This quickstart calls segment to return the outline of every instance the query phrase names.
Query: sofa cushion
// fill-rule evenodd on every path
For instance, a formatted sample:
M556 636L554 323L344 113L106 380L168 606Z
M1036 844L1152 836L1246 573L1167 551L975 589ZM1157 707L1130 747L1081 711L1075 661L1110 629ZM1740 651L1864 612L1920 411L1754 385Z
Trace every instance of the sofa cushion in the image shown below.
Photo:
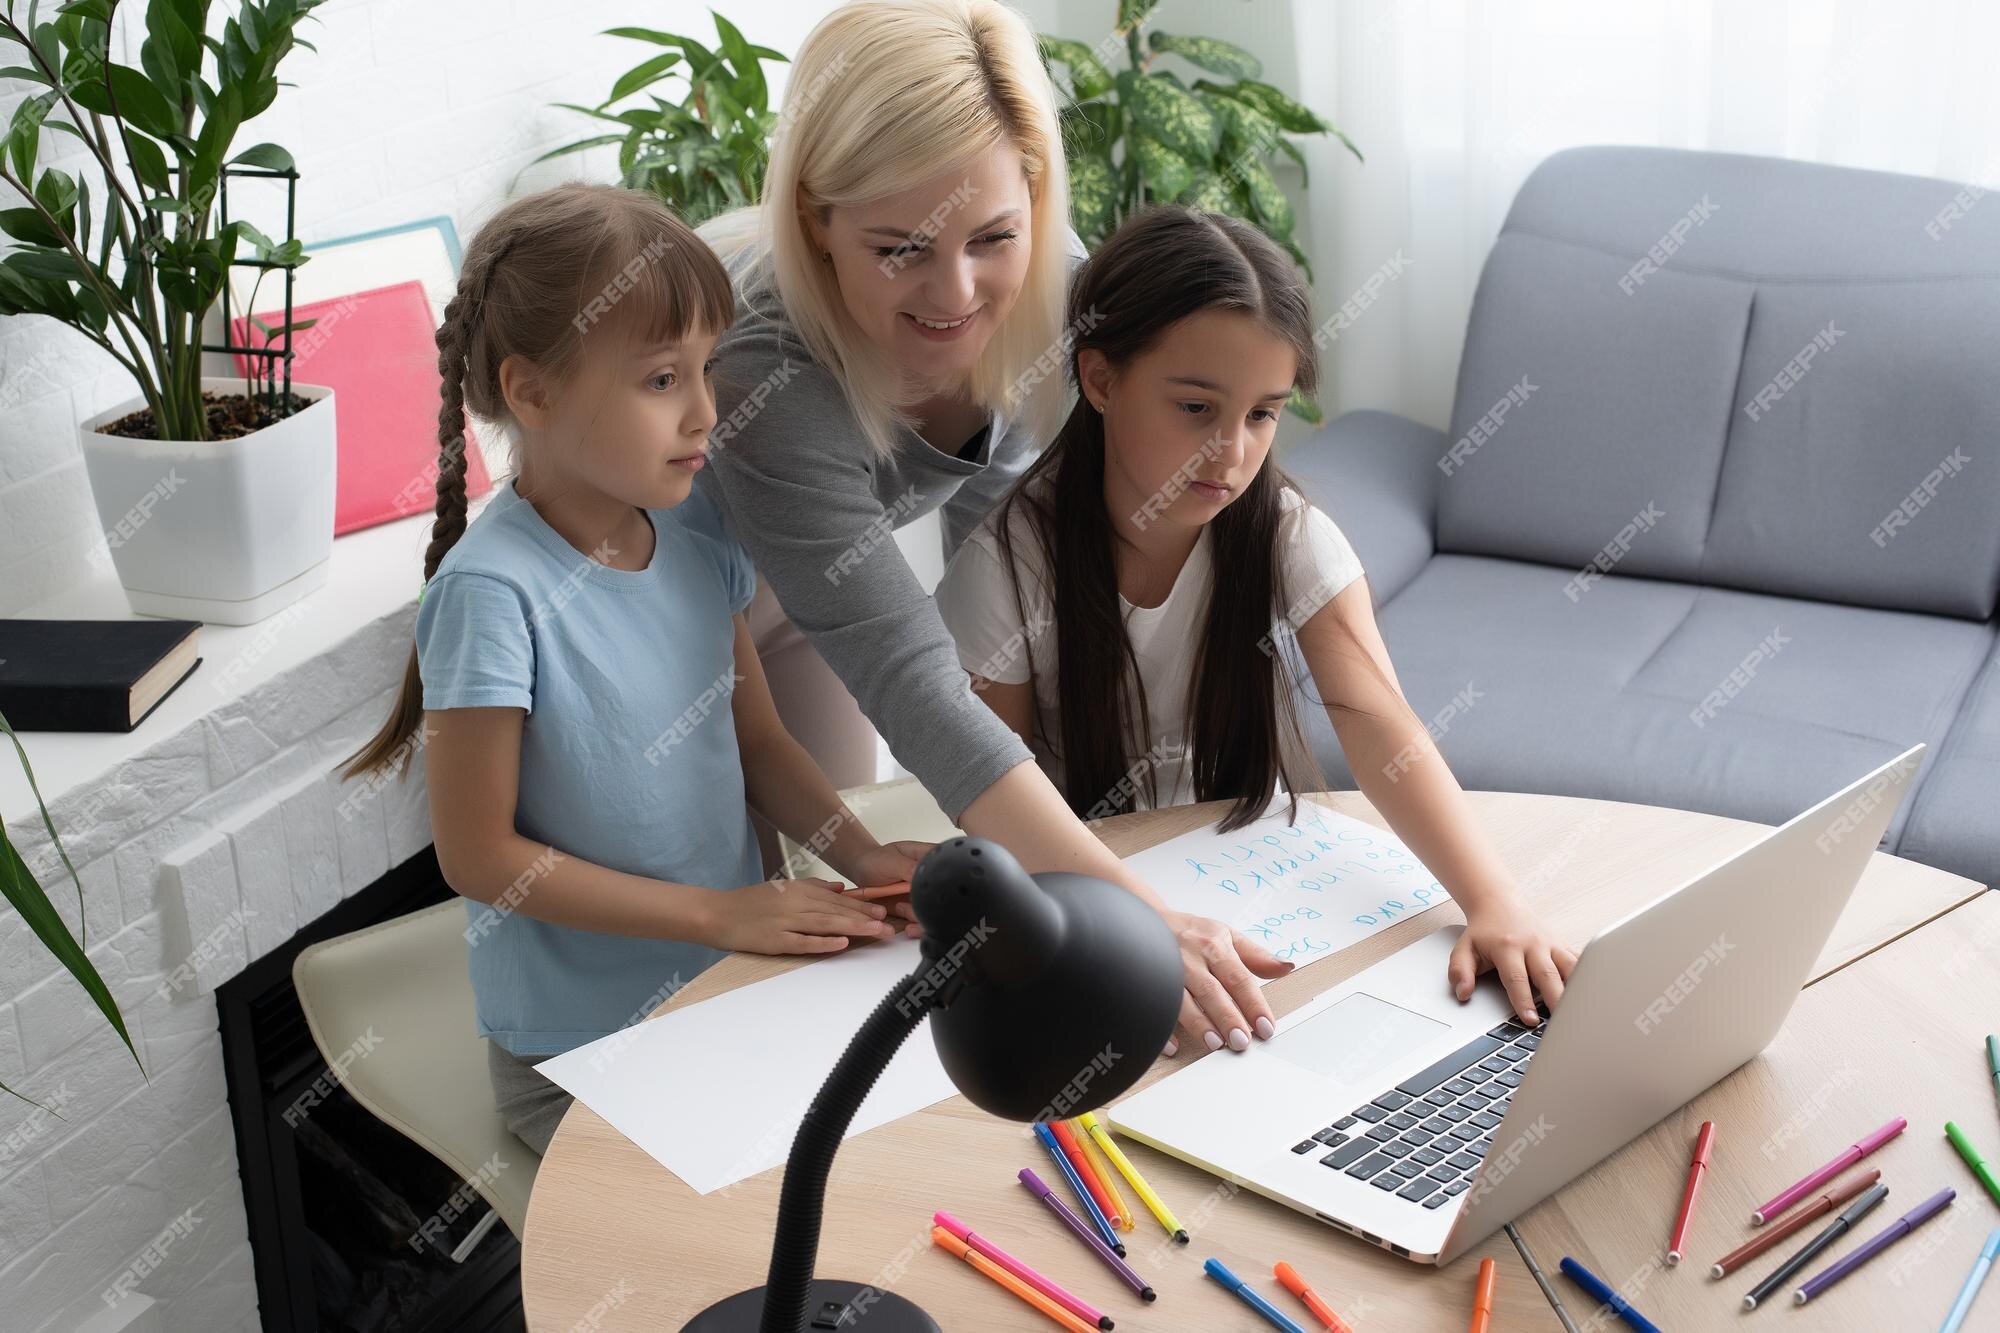
M1647 148L1580 148L1552 155L1523 184L1485 267L1471 310L1438 506L1438 549L1574 565L1615 554L1620 572L1987 620L2000 597L2000 458L1990 457L2000 384L2000 210L1951 182L1767 158Z
M1737 379L1753 287L1745 282L1668 272L1646 285L1636 301L1619 289L1631 259L1511 230L1497 240L1479 285L1458 383L1449 447L1439 462L1438 548L1581 567L1599 555L1638 514L1648 526L1621 553L1624 572L1693 579L1699 567Z
M1440 554L1380 612L1381 627L1406 693L1465 787L1624 799L1780 824L1919 741L1932 745L1917 779L1920 790L1975 674L1994 650L1995 629L1950 618L1838 605L1613 575L1576 592L1568 569L1505 560ZM1338 787L1353 780L1322 708L1303 709L1328 780ZM1913 804L1907 801L1891 825L1884 846L1895 848Z
M1964 875L1992 888L2000 886L2000 651L1999 647L1988 658L1959 715L1935 757L1931 772L1915 793L1908 823L1897 849L1900 854Z
M1993 614L2000 577L2000 458L1993 449L2000 417L2000 272L1989 278L1952 281L1770 284L1757 291L1700 580L1836 601L1984 619ZM1810 348L1803 376L1785 369Z

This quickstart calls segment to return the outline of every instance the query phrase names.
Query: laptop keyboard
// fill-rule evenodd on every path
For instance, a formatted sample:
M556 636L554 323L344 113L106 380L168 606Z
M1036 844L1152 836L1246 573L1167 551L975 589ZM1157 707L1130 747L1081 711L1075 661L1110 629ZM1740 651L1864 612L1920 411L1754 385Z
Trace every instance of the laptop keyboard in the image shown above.
M1294 1154L1322 1153L1320 1163L1411 1203L1435 1210L1471 1186L1526 1067L1540 1043L1542 1027L1531 1029L1511 1018L1292 1147Z

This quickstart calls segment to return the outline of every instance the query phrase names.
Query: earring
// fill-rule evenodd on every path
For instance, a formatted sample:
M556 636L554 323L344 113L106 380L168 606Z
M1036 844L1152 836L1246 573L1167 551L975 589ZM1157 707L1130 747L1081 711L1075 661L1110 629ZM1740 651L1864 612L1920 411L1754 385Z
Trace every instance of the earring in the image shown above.
M823 249L820 256L823 263L832 263L830 250Z

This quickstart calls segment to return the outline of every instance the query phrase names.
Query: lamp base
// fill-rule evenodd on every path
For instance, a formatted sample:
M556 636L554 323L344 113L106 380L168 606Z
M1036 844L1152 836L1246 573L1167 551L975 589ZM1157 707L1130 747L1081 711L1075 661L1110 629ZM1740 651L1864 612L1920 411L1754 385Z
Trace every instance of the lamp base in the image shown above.
M892 1292L845 1280L813 1278L806 1328L815 1332L826 1330L837 1333L942 1333L939 1325L916 1304ZM706 1308L685 1325L682 1333L757 1333L762 1321L765 1288L761 1286L736 1293Z

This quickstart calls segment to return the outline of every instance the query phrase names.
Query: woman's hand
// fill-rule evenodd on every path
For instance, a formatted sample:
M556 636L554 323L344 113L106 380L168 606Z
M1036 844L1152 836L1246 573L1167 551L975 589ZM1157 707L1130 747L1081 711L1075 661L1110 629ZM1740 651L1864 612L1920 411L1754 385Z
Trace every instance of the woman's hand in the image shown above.
M878 846L858 857L849 869L858 888L897 883L908 884L913 877L918 863L936 847L935 843L901 840ZM888 908L891 914L905 922L904 933L914 938L921 936L921 928L916 922L907 892L897 896L872 900Z
M1550 1007L1560 1001L1565 981L1576 963L1576 954L1550 940L1533 914L1519 897L1511 893L1466 911L1467 925L1451 954L1447 973L1455 995L1462 1003L1470 997L1477 974L1490 968L1496 972L1522 1022L1532 1026L1542 1022L1533 998L1536 989Z
M817 879L772 880L716 894L712 925L700 942L725 950L769 954L816 954L843 950L851 939L869 940L893 938L898 931L884 919L888 913L882 905L850 898L838 883Z
M1176 1032L1212 1051L1227 1045L1238 1051L1247 1049L1252 1034L1267 1040L1274 1032L1274 1018L1257 979L1283 976L1294 968L1221 921L1186 913L1168 912L1163 914L1180 947L1186 985ZM1179 1037L1168 1041L1164 1055L1176 1054Z

